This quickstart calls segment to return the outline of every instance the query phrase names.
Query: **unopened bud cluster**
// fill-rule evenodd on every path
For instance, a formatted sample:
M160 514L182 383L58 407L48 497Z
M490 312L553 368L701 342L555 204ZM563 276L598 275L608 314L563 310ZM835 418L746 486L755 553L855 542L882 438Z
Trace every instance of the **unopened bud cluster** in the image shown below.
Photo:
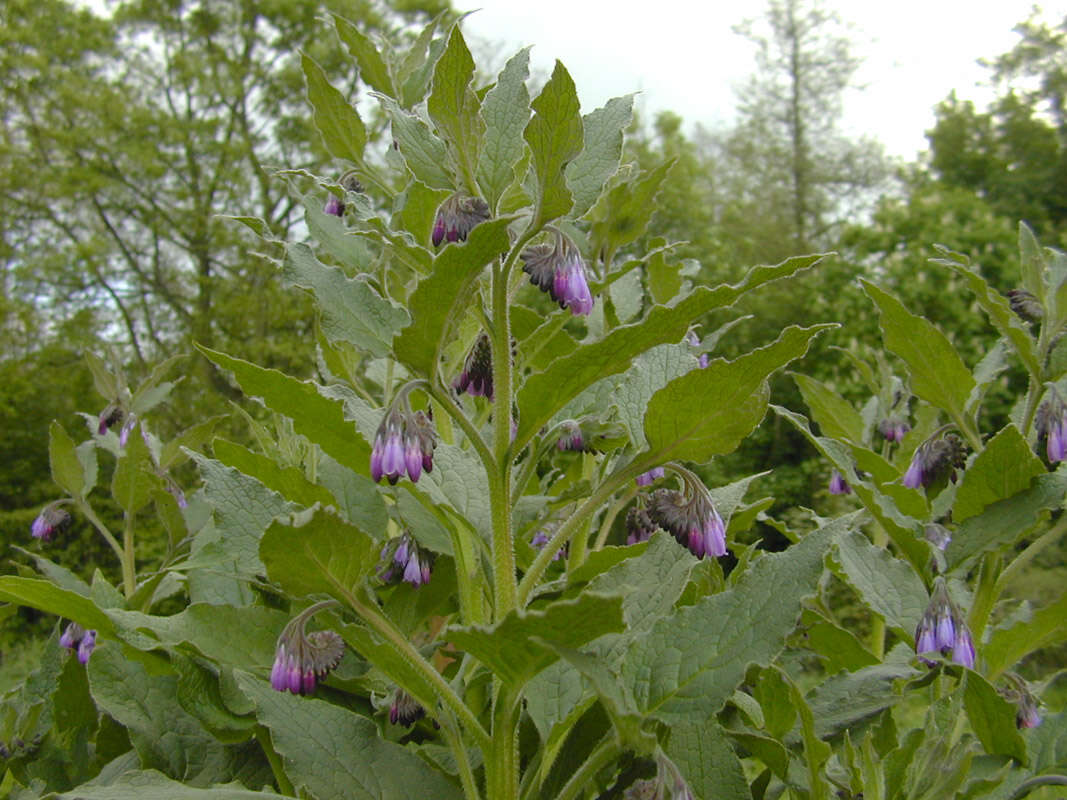
M318 604L304 611L292 620L283 630L277 642L275 658L270 677L271 686L276 690L305 695L312 693L323 678L340 663L344 652L344 644L339 634L330 630L306 633L305 629L307 622L314 613L326 605Z
M924 654L938 653L965 667L974 668L976 654L973 639L962 613L949 596L944 578L938 577L928 606L917 626L915 634L915 650L921 661L932 667L935 662L923 657Z
M520 255L524 270L530 277L531 282L547 293L563 308L569 308L574 315L588 315L595 304L588 285L585 263L576 245L567 237L558 231L553 231L553 243L533 245L523 250Z
M419 546L412 535L406 531L399 536L389 539L382 548L380 555L378 578L384 583L403 581L417 587L430 581L432 568L432 554Z

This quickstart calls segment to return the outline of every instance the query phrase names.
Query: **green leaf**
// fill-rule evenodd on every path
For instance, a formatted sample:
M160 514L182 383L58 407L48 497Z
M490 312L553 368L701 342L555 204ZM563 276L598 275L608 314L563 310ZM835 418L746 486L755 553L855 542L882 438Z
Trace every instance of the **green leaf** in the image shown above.
M74 442L59 422L53 419L49 429L49 454L52 480L73 497L81 497L86 489L86 470L79 458Z
M750 800L752 796L741 764L722 728L714 718L704 720L679 722L672 725L665 752L680 770L696 797L720 800Z
M1054 770L1061 772L1067 767L1067 711L1047 716L1042 725L1028 732L1027 738L1031 757L1031 767L1036 774Z
M854 633L841 627L815 610L805 609L802 616L801 627L804 633L804 644L826 661L827 674L834 674L843 670L853 672L861 668L878 663L878 658L865 647Z
M526 83L529 72L529 47L521 50L509 60L500 74L495 85L486 95L482 105L482 115L486 124L484 142L479 158L477 170L478 182L491 210L495 212L500 198L515 179L515 167L521 159L525 146L523 132L530 118L530 98Z
M675 161L672 159L661 164L633 179L616 185L602 195L590 214L593 221L590 237L613 251L637 240L645 230L656 208L655 198Z
M88 629L96 629L102 638L111 637L114 633L114 626L111 620L87 597L75 591L61 588L46 580L7 575L0 577L0 600L22 606L30 607L74 621Z
M334 499L333 503L345 519L363 530L374 532L386 530L388 515L385 503L374 482L367 477L356 473L338 463L327 455L320 460L318 467L318 482L332 494Z
M763 729L772 737L781 740L792 730L797 718L797 709L791 691L792 687L778 670L772 668L762 670L758 680L754 686L754 696L759 703L764 721Z
M344 625L337 630L347 643L368 662L376 667L391 681L402 687L426 709L436 709L438 699L434 687L419 670L415 668L405 655L391 644L382 640L376 633L361 625Z
M163 445L159 462L160 468L166 470L184 462L188 457L182 449L198 450L213 437L215 427L224 419L228 419L227 415L217 415L198 423L183 431L176 437L169 440Z
M285 796L263 791L250 791L237 782L199 788L185 785L180 782L172 780L156 770L139 770L125 772L106 784L100 784L96 780L55 796L58 800L289 800Z
M455 191L452 177L444 166L447 162L447 149L443 141L433 135L425 123L417 115L404 111L394 100L378 94L379 100L391 120L392 134L397 143L401 155L410 172L415 178L431 188L451 191Z
M794 682L787 674L776 669L788 687L790 698L799 715L801 732L804 749L804 762L807 767L809 795L812 800L827 800L830 796L829 785L822 768L832 753L831 747L821 740L816 732L814 715L810 706Z
M631 685L639 707L668 724L717 713L741 683L750 664L767 664L781 651L800 614L802 600L813 593L823 570L824 554L835 538L851 528L852 522L847 518L829 523L781 553L763 556L753 563L732 588L699 601L657 621L648 632L627 650L622 676Z
M612 396L618 412L618 421L627 428L632 443L640 449L647 445L644 429L645 410L653 395L673 380L698 367L698 359L691 353L688 344L660 344L635 358L632 365L620 379Z
M274 460L262 454L256 453L238 444L221 439L215 439L212 443L212 451L220 462L256 479L265 486L279 493L288 500L305 507L309 507L319 503L324 506L336 504L333 495L326 489L308 481L301 470L295 467L282 467Z
M335 157L357 163L361 163L367 135L364 125L358 114L339 91L331 85L323 68L305 53L301 53L301 64L306 79L307 97L314 110L314 123L321 135L327 150Z
M797 385L814 421L818 424L822 435L847 442L858 444L862 443L865 426L862 418L852 405L826 385L806 375L795 373L789 373Z
M365 238L355 234L346 220L325 212L321 198L310 193L303 197L304 215L308 230L312 237L319 242L323 250L335 259L345 270L345 274L356 274L373 272L378 254L369 247ZM286 275L286 279L296 285L313 290L314 284L306 285ZM299 275L301 271L283 262L283 267L287 270ZM286 245L287 255L290 248L307 246L303 244L292 243ZM356 213L354 203L350 203L354 213ZM315 256L309 251L308 255L314 260ZM325 265L319 265L318 269L326 268ZM325 279L319 278L320 283Z
M464 628L450 628L444 636L448 641L479 659L501 679L516 687L520 687L533 676L553 663L560 656L544 643L576 648L604 634L623 630L622 598L586 592L574 599L558 601L540 610L511 613L494 626L472 626Z
M566 182L574 197L574 206L569 216L579 218L591 208L604 189L610 177L618 171L622 151L623 133L632 120L633 94L610 99L605 106L582 117L584 148L565 169Z
M163 487L162 481L155 472L147 446L142 436L135 431L128 439L123 457L118 459L113 475L111 490L113 497L128 514L135 514L144 508L151 500L152 492Z
M154 366L148 378L138 386L130 401L130 411L139 416L144 415L169 396L171 390L175 384L174 382L162 382L165 375L172 369L174 365L186 358L187 354L176 354Z
M85 356L86 363L92 375L96 391L108 402L116 400L119 396L119 383L108 364L101 358L91 351L86 351Z
M321 323L324 334L332 341L347 341L373 357L385 357L389 352L389 344L396 332L410 322L406 312L378 294L368 281L360 277L350 279L339 269L318 262L309 246L299 243L292 243L287 247L283 271L284 278L290 284L311 290L315 295L322 316Z
M204 497L214 508L215 525L213 529L202 531L194 542L192 553L194 557L209 543L222 550L222 554L237 585L237 596L242 596L245 604L252 600L244 583L263 572L258 553L260 538L274 517L291 511L294 506L256 480L215 460L199 454L191 454L200 470L204 483ZM212 570L216 575L224 571L220 565ZM194 574L189 577L193 584L199 578ZM244 603L233 599L233 605Z
M487 127L480 114L480 101L471 86L474 70L474 63L459 26L452 28L445 50L436 64L433 80L433 88L427 102L428 113L436 125L438 133L451 149L461 173L470 183L468 190L474 192L474 174L482 139Z
M808 328L788 327L774 343L732 361L716 359L705 368L691 371L669 383L649 399L644 424L650 462L660 463L672 459L704 463L713 456L729 453L759 424L766 412L769 395L767 379L773 372L806 353L812 339L822 331L835 325L825 324Z
M936 262L948 266L960 276L974 294L978 302L1000 334L1009 340L1029 373L1035 380L1039 380L1042 373L1038 360L1036 344L1027 326L1012 310L1008 300L989 285L977 271L969 266L949 259L935 259Z
M1059 644L1067 639L1067 594L1063 594L1051 604L1035 611L1030 611L1021 618L1013 619L1010 624L992 629L988 642L980 648L989 680L994 680L1018 663L1030 653L1045 647Z
M118 647L98 645L88 665L90 685L93 697L100 709L125 726L145 768L159 769L186 782L209 783L222 777L227 768L225 748L204 730L198 721L181 708L176 697L177 678L172 674L152 674L137 660L126 658Z
M416 373L431 379L435 377L446 336L459 314L467 312L472 301L471 287L486 265L509 248L510 242L507 229L513 218L505 217L484 222L473 229L465 243L447 245L435 258L432 273L420 281L408 301L412 323L395 335L393 346L396 356Z
M971 670L965 670L964 687L964 703L972 728L987 753L1009 756L1024 764L1028 761L1027 749L1016 725L1016 707L998 693L996 689L980 675Z
M547 222L564 215L573 207L574 199L563 173L569 163L581 152L583 145L583 125L579 113L579 102L573 81L564 66L557 60L552 74L531 106L535 114L524 130L524 137L531 148L534 174L537 180L536 213L530 229L538 229Z
M1024 289L1034 295L1042 305L1046 305L1047 291L1045 275L1048 267L1041 247L1029 226L1024 222L1020 221L1019 225L1018 244L1020 255L1021 276Z
M1067 488L1067 472L1059 470L1055 473L1040 475L1032 481L1029 488L1006 499L995 502L985 508L983 512L966 520L958 529L945 551L950 572L968 568L972 561L985 552L1008 546L1022 538L1032 526L1036 524L1043 515L1043 511L1061 508Z
M815 255L792 258L775 266L760 266L752 268L742 281L735 285L724 284L712 289L701 287L672 307L655 305L642 321L614 329L601 340L581 346L556 360L545 370L528 377L518 393L519 415L519 429L515 438L515 448L520 451L534 433L547 423L559 409L578 396L580 392L600 380L628 369L633 359L656 345L681 341L693 321L715 309L729 306L747 292L776 279L787 277L818 262L823 256Z
M437 800L463 800L460 788L402 745L382 740L373 721L326 701L275 691L265 682L240 671L236 675L239 688L254 701L260 722L270 729L272 745L282 758L286 774L298 792L333 800L396 800L400 798L433 798Z
M849 673L842 673L827 679L817 686L808 701L816 722L816 734L821 737L826 737L842 731L900 701L902 696L895 686L896 681L913 678L920 674L916 669L907 664L892 659L883 664L877 664ZM911 649L905 645L901 645L902 651Z
M388 68L374 43L360 31L358 26L336 13L331 13L338 36L358 64L360 77L368 86L388 96L395 97L396 91Z
M931 556L929 545L917 537L918 521L901 513L894 500L878 489L872 488L861 481L849 481L854 492L866 509L887 532L892 542L908 560L917 572L923 571ZM858 447L850 448L834 440L814 435L804 417L780 406L771 405L775 413L792 423L842 474L853 474L853 454L867 453L876 464L885 464L877 455ZM858 465L861 469L868 469L873 466L862 460ZM886 485L883 490L888 491L890 487ZM909 495L917 495L909 490Z
M1013 423L1009 423L994 436L966 470L956 492L956 499L952 508L953 521L959 523L982 512L987 506L1010 497L1029 488L1033 478L1045 474L1046 470Z
M968 397L975 384L973 377L950 342L932 323L921 317L911 314L896 298L864 280L864 290L879 309L885 346L901 358L907 366L911 380L911 388L914 393L933 405L946 411L953 420L963 420Z
M833 559L836 573L854 588L869 607L886 621L887 625L906 641L912 636L929 600L925 585L914 569L905 562L894 557L883 548L876 547L861 533L853 532L838 538L835 545Z
M264 534L258 551L270 579L283 587L288 593L300 596L324 592L344 603L354 593L360 581L377 566L379 548L374 538L336 516L321 509L316 509L311 513L296 514L291 521L275 520Z
M237 382L247 396L260 399L269 408L292 419L295 431L321 447L323 451L345 466L363 475L369 474L370 445L359 435L354 424L344 419L343 404L323 396L318 386L311 382L302 382L276 370L263 368L198 345L202 353L221 368L232 372Z
M647 256L645 266L649 291L654 302L658 304L666 304L678 294L682 287L682 277L680 273L680 263L672 261L668 262L666 252L661 248L653 251ZM650 246L655 247L659 243L666 244L665 239L657 238L650 241Z

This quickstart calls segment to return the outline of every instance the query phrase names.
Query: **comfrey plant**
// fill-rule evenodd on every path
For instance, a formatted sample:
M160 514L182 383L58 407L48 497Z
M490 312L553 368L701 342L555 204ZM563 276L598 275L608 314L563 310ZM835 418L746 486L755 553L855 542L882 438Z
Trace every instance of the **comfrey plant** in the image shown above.
M561 64L531 101L525 49L488 86L480 82L458 25L431 24L406 53L379 52L353 24L335 17L338 36L358 63L388 129L377 137L311 58L302 57L315 122L342 178L283 172L306 213L308 241L281 243L280 273L319 305L318 379L306 382L216 351L202 352L275 415L274 430L250 419L261 453L216 438L210 458L185 440L204 482L177 516L187 528L164 568L138 574L130 557L128 592L78 584L42 563L43 578L0 576L0 596L63 616L96 636L87 669L58 651L8 707L8 766L5 786L30 798L52 790L83 798L164 796L512 800L539 798L878 798L1013 797L1060 778L1067 746L1060 714L1040 715L1041 685L1006 676L1034 647L1063 640L1063 598L1040 610L1007 606L1009 579L1067 526L1056 519L1067 481L1034 454L1036 416L1055 374L1049 357L1064 321L1055 303L1065 270L1060 255L1024 249L1043 330L1037 340L969 267L956 268L1035 373L1016 422L989 437L979 432L977 410L1000 361L967 370L941 334L872 285L889 348L903 361L916 403L882 371L875 404L862 414L820 382L797 376L820 433L802 415L774 406L824 454L852 492L833 499L856 510L797 528L764 516L772 498L745 499L760 475L719 485L707 476L767 415L770 375L801 357L826 326L785 328L775 340L733 360L713 357L716 333L689 335L746 294L817 264L818 255L750 269L731 285L699 286L699 266L671 263L671 244L637 249L670 164L643 173L619 162L632 98L618 98L582 117L573 83ZM74 503L51 508L34 533L57 540L66 513L85 512L67 475L84 454L55 434L53 469ZM926 456L918 483L904 477L915 450L951 440L950 458ZM861 628L831 602L843 583L859 598ZM760 519L789 542L772 554L753 529ZM136 474L158 476L171 462L152 456ZM157 597L188 601L181 612L164 614ZM930 710L918 728L907 715L924 700Z

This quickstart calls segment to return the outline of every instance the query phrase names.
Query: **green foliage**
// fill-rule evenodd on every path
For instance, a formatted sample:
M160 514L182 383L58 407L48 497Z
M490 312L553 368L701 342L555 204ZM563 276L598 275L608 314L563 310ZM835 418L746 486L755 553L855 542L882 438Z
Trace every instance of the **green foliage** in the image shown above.
M117 585L97 570L89 580L44 557L0 580L0 599L91 628L74 656L65 647L77 629L57 624L27 682L8 693L0 721L9 796L451 798L498 800L632 796L649 777L662 792L697 797L1006 797L1067 770L1060 717L1029 733L1017 728L1031 685L1014 671L1038 650L1067 642L1061 597L1040 609L1018 603L1008 588L1066 529L1067 476L1033 452L1058 460L1055 343L1063 328L1067 258L1020 229L1021 278L1042 310L1035 332L1014 321L986 274L945 248L943 272L968 287L1025 367L1012 421L991 427L984 409L1009 357L1006 345L978 361L889 288L863 283L867 315L904 368L898 378L887 356L850 351L851 390L864 385L862 407L825 374L793 376L812 418L770 402L776 374L809 354L837 325L763 318L758 342L733 336L735 320L691 338L693 324L819 274L823 256L795 256L710 287L695 284L703 270L674 263L676 243L642 236L671 177L669 160L642 169L621 160L632 98L618 98L584 116L562 64L531 102L526 50L511 59L492 86L483 85L460 27L439 16L400 54L350 19L333 17L352 62L309 42L300 68L321 140L364 183L362 192L287 151L305 170L284 172L291 209L303 208L309 241L292 243L253 221L292 288L308 292L318 308L316 380L221 352L205 337L199 352L274 418L269 423L240 411L256 447L216 437L212 418L164 437L160 404L184 392L168 359L132 387L120 364L89 357L92 382L123 413L85 438L60 421L50 426L47 452L60 507L93 526L121 568ZM847 480L852 494L775 520L765 472L716 481L771 408L773 425L808 443ZM966 446L935 486L908 466L951 426ZM366 124L331 75L360 73L378 93ZM805 242L819 207L796 188L795 241ZM802 22L815 31L821 18L774 3L771 23ZM174 21L205 36L224 22L207 13ZM340 216L319 211L328 192L346 205ZM182 468L196 468L202 486L186 495ZM928 533L933 522L947 527L948 545ZM399 146L378 141L385 124Z

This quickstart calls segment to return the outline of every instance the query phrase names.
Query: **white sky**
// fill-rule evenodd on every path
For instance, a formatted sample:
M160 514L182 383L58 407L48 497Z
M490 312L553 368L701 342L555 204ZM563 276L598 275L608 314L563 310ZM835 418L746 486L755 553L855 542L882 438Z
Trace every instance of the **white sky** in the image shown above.
M746 18L760 17L764 2L708 0L466 0L453 0L456 9L480 8L462 23L465 35L502 43L504 58L526 44L533 44L532 67L548 75L557 57L567 67L578 88L584 114L613 97L639 90L638 107L648 116L665 109L680 113L688 124L701 123L711 127L731 120L735 101L734 89L755 69L752 44L732 31L732 26ZM933 125L933 107L954 88L962 99L973 99L981 108L990 97L987 71L975 62L1007 52L1019 39L1011 29L1030 15L1031 0L827 0L827 5L853 26L854 52L865 60L855 78L864 88L846 96L844 126L847 133L872 135L884 144L889 154L910 160L927 147L924 132ZM1067 15L1067 0L1047 0L1041 4L1044 19L1054 23Z

